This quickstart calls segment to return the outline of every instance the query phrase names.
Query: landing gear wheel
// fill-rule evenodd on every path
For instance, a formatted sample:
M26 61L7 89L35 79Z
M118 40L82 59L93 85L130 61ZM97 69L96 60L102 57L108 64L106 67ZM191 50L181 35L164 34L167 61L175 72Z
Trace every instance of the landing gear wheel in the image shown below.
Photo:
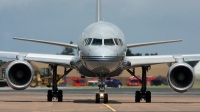
M151 102L151 92L150 91L146 91L146 102L149 103Z
M61 90L59 90L57 96L58 94L58 102L62 102L63 100L63 91Z
M141 96L140 91L136 91L135 94L135 102L140 102Z
M100 94L98 93L96 93L96 103L100 103Z
M52 101L52 90L48 90L47 97L47 101L50 102Z
M108 103L108 94L106 92L104 95L104 103Z

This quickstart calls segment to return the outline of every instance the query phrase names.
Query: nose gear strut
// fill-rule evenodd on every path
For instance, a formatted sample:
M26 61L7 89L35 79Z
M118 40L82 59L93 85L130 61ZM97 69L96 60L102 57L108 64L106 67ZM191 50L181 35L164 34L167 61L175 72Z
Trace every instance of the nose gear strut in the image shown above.
M104 77L100 75L98 82L99 92L100 93L96 93L96 103L100 103L100 99L104 99L104 103L108 103L108 95L109 94L105 93L105 77Z

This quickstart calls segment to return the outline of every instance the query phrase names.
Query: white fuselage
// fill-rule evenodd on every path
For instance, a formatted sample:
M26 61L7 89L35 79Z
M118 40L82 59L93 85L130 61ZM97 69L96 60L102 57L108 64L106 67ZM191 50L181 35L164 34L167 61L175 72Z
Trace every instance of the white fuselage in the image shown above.
M108 74L115 71L116 70L120 67L123 61L126 54L127 46L125 38L123 33L118 27L113 24L106 22L97 22L92 24L85 28L85 29L82 33L79 39L78 46L78 54L80 57L82 61L82 65L88 69L96 74ZM115 74L118 75L120 74Z

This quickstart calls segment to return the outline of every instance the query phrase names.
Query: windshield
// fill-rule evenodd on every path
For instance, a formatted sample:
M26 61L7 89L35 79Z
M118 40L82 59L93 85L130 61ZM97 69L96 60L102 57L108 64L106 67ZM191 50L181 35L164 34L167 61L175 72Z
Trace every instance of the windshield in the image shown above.
M121 46L121 44L119 40L120 39L114 38L115 42L115 44Z
M104 39L104 45L115 45L113 39Z
M92 38L87 38L86 40L85 38L84 45L90 45L90 44L92 40Z
M92 45L102 45L102 39L93 39Z

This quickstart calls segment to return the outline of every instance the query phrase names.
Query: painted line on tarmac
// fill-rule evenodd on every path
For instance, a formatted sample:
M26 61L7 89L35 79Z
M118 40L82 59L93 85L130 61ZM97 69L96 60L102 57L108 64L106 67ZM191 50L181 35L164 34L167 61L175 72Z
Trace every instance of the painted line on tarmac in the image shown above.
M101 103L108 108L113 112L118 112L116 110L109 105L104 103ZM88 96L89 99L94 100L94 99Z

